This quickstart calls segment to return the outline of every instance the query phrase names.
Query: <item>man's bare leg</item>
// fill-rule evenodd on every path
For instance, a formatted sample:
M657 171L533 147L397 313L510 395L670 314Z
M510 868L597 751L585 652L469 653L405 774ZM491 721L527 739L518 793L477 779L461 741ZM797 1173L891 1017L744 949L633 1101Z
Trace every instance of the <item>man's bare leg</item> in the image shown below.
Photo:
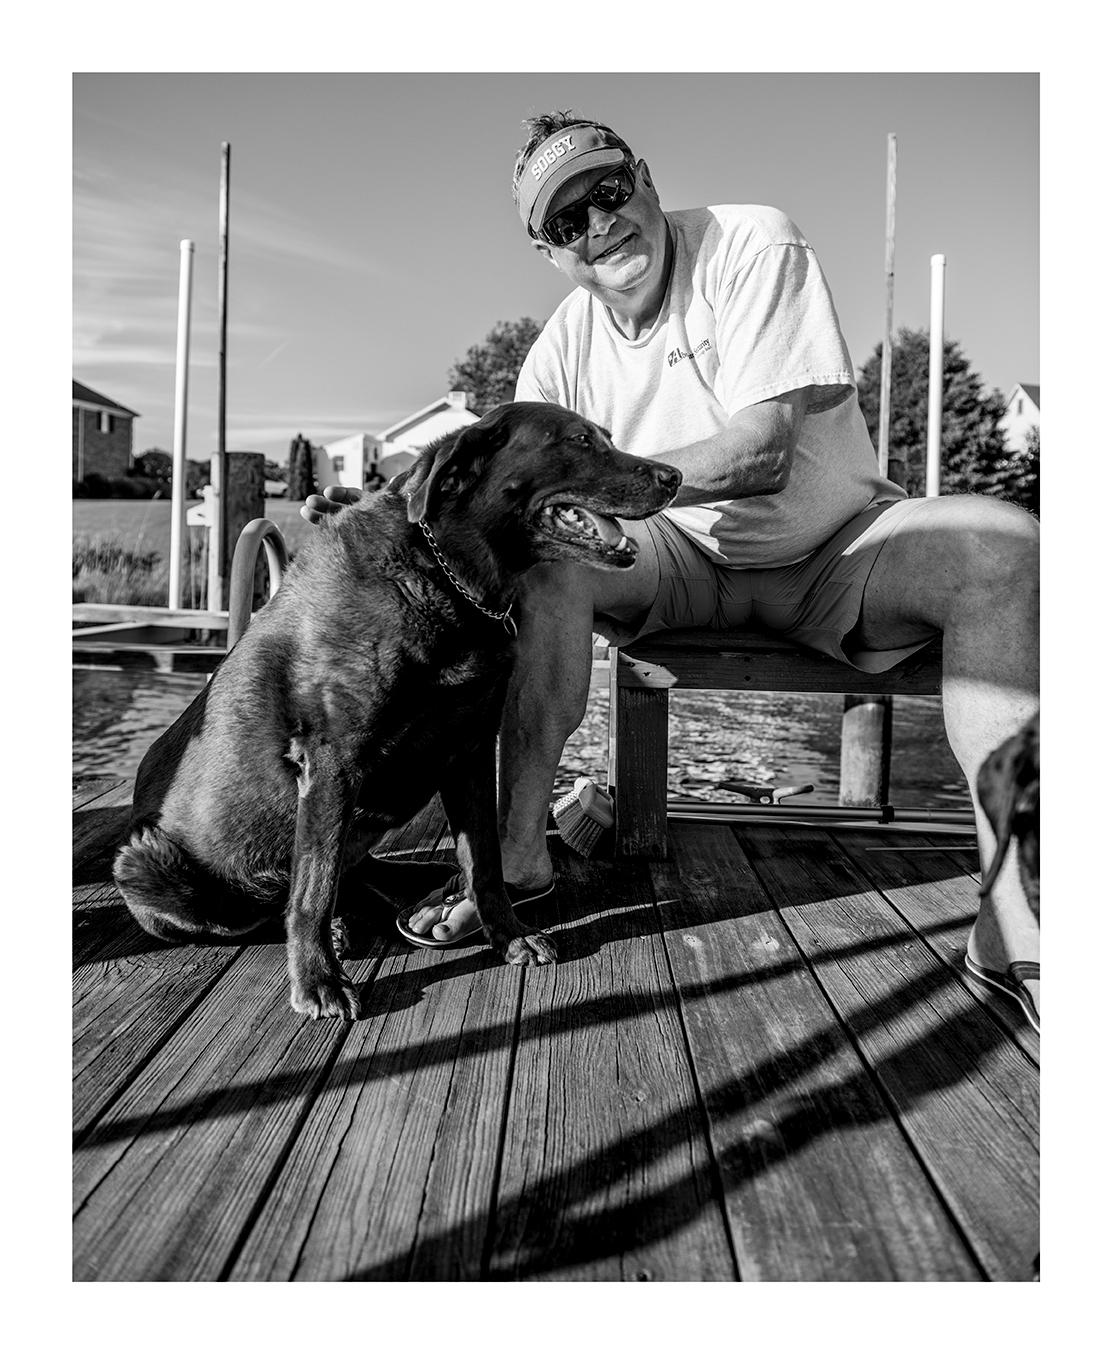
M982 872L995 853L995 838L976 797L976 777L984 758L1022 725L1038 709L1038 524L1019 508L988 498L957 496L936 498L913 515L883 547L866 588L860 625L864 644L870 648L892 648L916 638L915 623L925 622L943 631L943 712L948 739L969 783L974 806ZM989 969L1005 970L1012 961L1039 959L1039 927L1022 890L1014 842L990 896L982 905L968 942L969 957ZM1039 982L1026 984L1038 1009Z
M546 885L553 875L545 835L551 792L565 742L583 720L590 688L592 635L598 613L631 623L649 611L660 583L656 551L642 522L623 523L624 531L640 547L636 563L623 571L600 570L565 564L539 566L528 573L519 601L517 655L504 709L500 743L499 816L504 878L519 887ZM475 925L474 905L464 900L442 921L439 906L415 911L407 923L413 931L446 941Z

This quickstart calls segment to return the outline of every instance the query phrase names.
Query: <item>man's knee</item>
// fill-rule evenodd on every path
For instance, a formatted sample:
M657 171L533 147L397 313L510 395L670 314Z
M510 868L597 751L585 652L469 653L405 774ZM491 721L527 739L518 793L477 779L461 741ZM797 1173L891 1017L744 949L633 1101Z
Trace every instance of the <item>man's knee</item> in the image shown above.
M955 510L961 514L961 529L954 533L955 562L959 569L959 587L964 592L977 591L995 596L1003 594L1015 598L1037 594L1039 570L1039 525L1037 519L1020 507L995 498L971 495L953 499Z

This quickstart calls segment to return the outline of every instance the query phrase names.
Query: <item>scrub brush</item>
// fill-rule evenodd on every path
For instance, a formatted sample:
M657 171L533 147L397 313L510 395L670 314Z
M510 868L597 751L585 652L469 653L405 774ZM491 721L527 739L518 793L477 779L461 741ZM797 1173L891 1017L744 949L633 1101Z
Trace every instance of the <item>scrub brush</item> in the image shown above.
M583 856L591 856L599 845L602 838L614 825L613 803L609 795L598 787L588 776L575 779L573 790L556 801L553 807L553 816L559 836L570 847Z

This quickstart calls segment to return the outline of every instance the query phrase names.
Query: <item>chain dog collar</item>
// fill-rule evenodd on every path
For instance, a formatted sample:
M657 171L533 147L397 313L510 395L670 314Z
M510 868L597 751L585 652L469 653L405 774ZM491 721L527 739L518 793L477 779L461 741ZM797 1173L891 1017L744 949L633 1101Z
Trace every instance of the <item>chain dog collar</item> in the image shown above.
M454 572L439 547L431 531L423 519L418 523L427 540L436 560L452 585L477 609L490 618L501 622L507 633L514 638L517 634L517 627L511 615L512 605L500 613L485 607L463 584Z

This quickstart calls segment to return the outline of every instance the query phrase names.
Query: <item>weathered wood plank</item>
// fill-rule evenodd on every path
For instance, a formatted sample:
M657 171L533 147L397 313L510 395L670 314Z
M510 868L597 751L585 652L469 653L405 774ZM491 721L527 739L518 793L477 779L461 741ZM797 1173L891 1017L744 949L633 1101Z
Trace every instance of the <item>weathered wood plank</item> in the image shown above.
M521 1031L514 1070L488 1277L497 1280L734 1280L737 1276L723 1219L645 865L591 865L578 859L560 861L557 936L560 963L525 974Z
M121 935L120 948L125 952L84 963L74 975L73 1030L73 1129L76 1139L83 1135L184 1017L205 995L241 952L240 948L199 946L167 947L146 936L128 918L126 938Z
M399 941L391 945L365 999L366 1010L308 1116L295 1145L228 1275L233 1280L472 1280L480 1278L522 974L498 962L484 947L466 946L444 952L413 949ZM436 801L385 845L395 855L451 857L440 801Z
M72 621L77 622L90 622L103 624L114 622L136 622L153 626L183 629L228 629L228 611L208 611L122 604L75 603L72 607Z
M979 907L977 853L957 850L954 836L939 835L912 836L874 831L838 833L838 844L944 962L959 975L976 1000L1000 1023L1037 1066L1040 1061L1040 1040L1014 1003L982 994L965 976L964 958L968 936Z
M75 1150L74 1278L88 1280L212 1280L221 1277L271 1180L295 1139L306 1112L352 1026L341 1021L306 1021L290 1009L284 945L254 946L239 957L201 1005L192 1012ZM370 977L377 955L347 968L357 984Z
M79 774L72 777L72 807L74 811L115 789L127 783L122 777L97 774Z
M1038 1243L1038 1071L884 897L866 883L825 833L800 829L789 834L757 826L744 832L744 848L839 1015L852 1034L918 1154L989 1278L1028 1281Z
M868 675L815 651L756 632L693 629L661 632L647 636L622 650L636 663L618 669L617 682L641 685L645 676L636 669L643 664L660 666L681 688L881 694L938 694L940 686L941 643L931 644L885 673Z
M87 799L75 780L73 793L75 802L72 825L72 854L74 883L79 884L105 877L106 862L109 871L112 856L124 833L129 816L132 797L132 781L113 778L113 784L101 786L96 794Z
M234 1280L476 1280L480 1277L522 973L501 963L485 948L466 947L448 952L405 949L400 940L386 957L367 996L369 1014L357 1024L315 1102L228 1277Z
M670 964L680 993L685 1025L704 1102L743 1280L970 1280L981 1276L915 1157L736 842L720 825L677 823L671 826L672 859L652 867ZM790 846L795 834L772 828Z

